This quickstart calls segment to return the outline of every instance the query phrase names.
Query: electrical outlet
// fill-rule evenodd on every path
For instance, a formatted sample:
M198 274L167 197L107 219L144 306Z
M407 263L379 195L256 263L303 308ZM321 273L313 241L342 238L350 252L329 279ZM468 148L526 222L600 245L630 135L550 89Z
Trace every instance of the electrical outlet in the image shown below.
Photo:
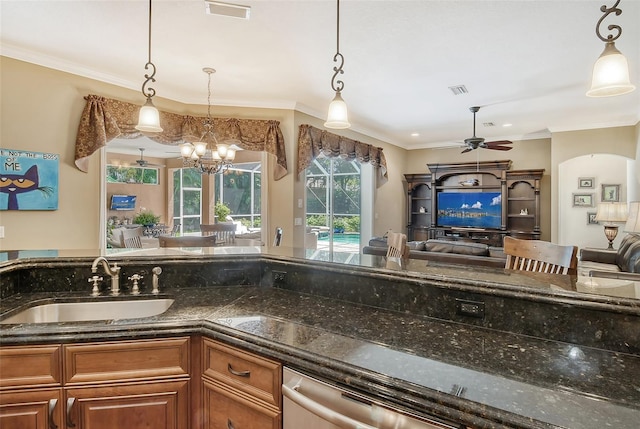
M479 318L484 318L485 310L485 303L481 301L474 301L468 300L456 299L455 303L456 305L456 314L461 315L474 317Z
M272 274L273 282L276 283L282 283L286 281L286 272L280 271L273 271Z

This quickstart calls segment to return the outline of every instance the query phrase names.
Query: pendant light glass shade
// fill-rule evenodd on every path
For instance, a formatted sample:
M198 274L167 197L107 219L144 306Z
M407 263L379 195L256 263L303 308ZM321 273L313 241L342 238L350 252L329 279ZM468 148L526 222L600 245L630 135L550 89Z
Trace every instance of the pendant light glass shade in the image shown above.
M607 42L604 50L594 65L593 70L591 88L585 95L592 97L602 97L620 95L634 91L635 87L630 81L628 62L624 55L616 48L614 42Z
M337 91L335 96L331 103L330 102L327 118L327 120L324 125L325 127L335 129L346 129L350 127L350 124L348 118L348 113L347 106L344 100L342 99L340 91Z
M162 132L163 130L160 124L159 116L159 112L152 102L151 98L147 98L147 102L141 108L139 112L139 117L138 124L134 127L138 130L144 132Z

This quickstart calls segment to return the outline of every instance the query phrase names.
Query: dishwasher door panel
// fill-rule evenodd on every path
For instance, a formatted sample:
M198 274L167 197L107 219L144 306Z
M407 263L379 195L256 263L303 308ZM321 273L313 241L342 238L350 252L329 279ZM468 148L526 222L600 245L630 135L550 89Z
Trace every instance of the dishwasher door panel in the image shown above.
M437 421L428 421L404 414L387 406L383 406L363 396L349 392L340 388L309 377L288 368L284 368L283 375L283 429L444 429L452 429L462 427L452 425Z

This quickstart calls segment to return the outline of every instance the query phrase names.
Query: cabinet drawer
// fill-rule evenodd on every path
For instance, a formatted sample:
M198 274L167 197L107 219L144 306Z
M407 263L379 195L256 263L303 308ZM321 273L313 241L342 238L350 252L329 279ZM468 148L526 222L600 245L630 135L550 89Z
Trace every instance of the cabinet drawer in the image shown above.
M159 379L189 375L189 337L181 338L93 343L63 346L64 354L65 384L72 384L94 382L118 382L142 379Z
M219 381L249 394L279 408L281 403L281 396L280 392L282 380L280 363L235 348L212 340L204 339L203 375Z
M204 416L206 428L228 428L251 429L279 429L281 426L281 413L269 407L253 401L248 397L239 395L234 391L230 391L228 387L217 383L211 383L204 381Z
M48 386L59 385L61 382L61 355L60 346L56 345L50 346L12 346L0 348L0 387L1 389L19 386Z

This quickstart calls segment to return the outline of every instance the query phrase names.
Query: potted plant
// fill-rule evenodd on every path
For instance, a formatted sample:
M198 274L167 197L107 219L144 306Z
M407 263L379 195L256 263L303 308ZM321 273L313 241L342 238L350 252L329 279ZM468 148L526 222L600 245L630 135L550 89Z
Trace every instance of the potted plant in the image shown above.
M134 216L133 221L134 225L135 224L147 226L152 226L158 223L161 217L154 214L154 213L148 210L143 210Z
M218 223L225 222L231 211L230 209L226 204L219 200L220 201L217 201L214 207L214 212Z

